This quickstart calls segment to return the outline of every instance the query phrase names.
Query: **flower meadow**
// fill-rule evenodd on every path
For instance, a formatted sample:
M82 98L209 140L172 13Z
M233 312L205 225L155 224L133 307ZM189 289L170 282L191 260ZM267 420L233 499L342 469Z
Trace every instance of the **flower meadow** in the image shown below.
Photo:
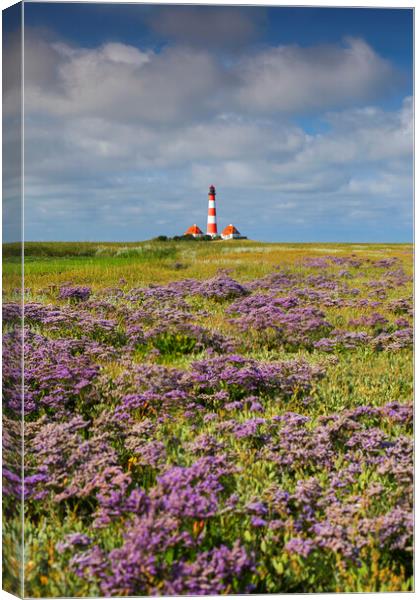
M19 299L11 293L3 305L3 428L4 547L5 587L17 589L21 515L16 512L20 497L24 495L24 561L25 595L33 597L234 594L295 592L404 591L412 590L412 425L412 356L413 320L411 254L396 247L325 250L299 255L292 261L268 263L257 275L240 269L247 260L246 251L227 267L223 261L211 276L183 277L182 268L171 281L166 270L161 282L130 284L116 274L108 283L70 280L25 290L23 332ZM22 489L18 448L24 384L24 480ZM19 365L22 351L25 358L23 383Z

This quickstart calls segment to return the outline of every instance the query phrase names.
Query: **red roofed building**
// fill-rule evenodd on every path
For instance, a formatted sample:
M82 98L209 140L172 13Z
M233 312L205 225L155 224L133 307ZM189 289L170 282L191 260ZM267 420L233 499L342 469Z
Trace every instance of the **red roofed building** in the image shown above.
M195 237L201 237L204 235L201 229L195 224L194 224L185 231L184 235L191 235Z
M222 239L246 239L244 235L243 237L234 225L230 224L224 229L221 235Z

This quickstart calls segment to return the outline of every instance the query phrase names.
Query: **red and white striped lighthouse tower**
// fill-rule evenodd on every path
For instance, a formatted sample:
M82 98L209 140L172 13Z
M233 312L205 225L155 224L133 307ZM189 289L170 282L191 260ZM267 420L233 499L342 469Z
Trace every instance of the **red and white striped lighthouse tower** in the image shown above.
M213 237L217 236L217 229L216 214L215 199L216 193L215 188L212 184L209 188L208 199L208 209L207 230L206 234Z

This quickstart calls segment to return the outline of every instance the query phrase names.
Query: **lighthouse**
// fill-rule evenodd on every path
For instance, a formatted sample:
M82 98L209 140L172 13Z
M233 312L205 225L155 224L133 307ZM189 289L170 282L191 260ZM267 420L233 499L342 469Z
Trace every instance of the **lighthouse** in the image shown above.
M231 224L224 228L220 236L219 236L217 228L216 211L215 201L216 195L216 191L214 186L210 184L208 195L208 211L206 236L197 224L193 225L186 230L182 237L189 239L193 238L198 239L206 239L210 238L220 240L233 240L247 239L247 237L242 235L235 226ZM174 239L181 239L177 235Z
M216 213L215 200L216 192L215 188L212 184L209 188L208 199L208 207L207 230L206 234L212 237L217 237L217 230Z

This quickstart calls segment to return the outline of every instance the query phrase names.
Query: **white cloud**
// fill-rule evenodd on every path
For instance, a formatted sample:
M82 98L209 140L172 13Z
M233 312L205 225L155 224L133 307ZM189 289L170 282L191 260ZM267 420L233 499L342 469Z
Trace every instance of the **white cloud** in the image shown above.
M227 64L203 49L172 46L158 52L112 42L93 49L78 48L29 35L27 41L25 128L26 212L30 239L37 238L44 229L50 238L67 229L80 237L125 238L129 229L136 240L160 233L165 221L165 233L174 234L178 226L202 221L207 185L213 182L224 197L219 214L247 232L247 224L267 222L272 226L357 222L395 212L395 222L409 222L411 206L412 100L406 98L400 110L386 111L367 101L394 78L393 68L361 40L351 40L347 46L304 48L293 46L261 50L250 56L236 59ZM308 134L292 120L290 113L319 109L328 127L320 134ZM237 221L231 215L240 215L247 221Z
M52 44L48 46L49 60L54 62L49 82L46 86L45 76L29 61L25 69L25 109L29 112L43 115L100 117L110 121L125 122L141 121L158 123L169 123L190 117L195 113L210 112L212 101L212 91L220 86L223 74L207 53L194 52L178 48L170 48L159 54L141 51L131 46L111 43L96 49L75 49L63 44ZM45 45L42 46L35 60L35 65L44 60ZM28 41L25 52L28 57L32 52L32 42Z
M394 80L395 74L391 64L382 58L367 44L363 40L349 38L344 46L323 46L303 48L295 45L272 48L243 60L236 69L240 82L236 91L236 97L242 109L246 111L284 111L292 113L310 109L320 109L330 106L348 105L375 97Z
M228 62L204 49L180 47L167 47L160 52L146 51L120 43L108 43L94 49L82 49L59 43L47 42L30 32L25 42L27 61L25 66L27 110L45 114L94 116L116 121L137 121L171 124L217 115L224 112L239 112L254 115L277 112L291 113L342 106L371 99L395 81L394 69L362 40L349 40L345 46L321 46L306 48L291 45L256 51L252 55Z
M289 130L289 137L299 141L291 151L280 158L272 151L272 145L267 143L259 148L259 160L247 162L242 155L237 157L243 163L241 167L218 161L223 165L222 178L226 185L239 186L243 172L247 171L247 182L290 192L337 190L355 174L369 167L373 173L384 169L398 172L401 168L406 176L411 178L412 135L412 99L407 97L399 111L386 111L373 107L360 110L349 110L329 115L330 128L325 134L309 135L300 130ZM193 173L204 183L202 173L206 174L213 166L201 164ZM278 131L274 126L271 131L273 140L277 139Z
M388 112L370 108L360 112L359 119L353 110L329 116L331 128L327 133L310 136L295 126L271 122L264 125L227 118L183 128L158 131L150 126L131 127L127 125L87 119L69 123L55 143L51 142L58 123L49 130L40 126L27 128L28 150L26 169L27 214L37 222L41 218L59 223L93 222L98 229L108 223L123 232L138 222L140 228L136 239L158 233L163 214L166 218L165 233L176 233L178 225L191 220L204 224L207 185L212 182L220 189L219 218L237 221L239 214L244 220L236 225L245 230L250 223L263 223L263 214L268 223L296 226L305 222L313 225L331 222L352 223L382 220L386 214L396 223L409 221L411 212L412 184L411 161L408 152L411 133L407 126L406 113L410 103L406 101L400 111ZM370 111L374 117L370 124L366 116ZM387 139L387 152L381 147Z

